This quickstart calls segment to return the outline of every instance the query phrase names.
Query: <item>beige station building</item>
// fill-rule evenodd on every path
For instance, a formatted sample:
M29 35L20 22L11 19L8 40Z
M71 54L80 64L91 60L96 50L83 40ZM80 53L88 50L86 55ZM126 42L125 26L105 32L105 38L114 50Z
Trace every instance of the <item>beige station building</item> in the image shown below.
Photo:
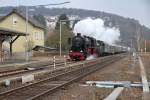
M0 41L1 47L1 51L5 52L9 52L10 54L15 55L23 56L27 50L27 49L30 50L35 46L37 45L44 46L44 29L43 25L42 25L34 19L33 19L30 17L28 17L28 21L26 21L26 14L24 14L19 11L15 9L8 14L0 17L0 33L1 43ZM28 42L28 47L27 45ZM5 33L7 34L4 34Z

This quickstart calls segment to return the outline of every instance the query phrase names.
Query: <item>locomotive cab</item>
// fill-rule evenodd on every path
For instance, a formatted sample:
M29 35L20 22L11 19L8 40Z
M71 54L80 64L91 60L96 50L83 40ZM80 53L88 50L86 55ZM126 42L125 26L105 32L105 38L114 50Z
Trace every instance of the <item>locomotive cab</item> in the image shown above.
M84 36L85 41L85 45L87 52L88 55L94 55L96 51L95 46L96 48L96 39L92 38L93 37Z

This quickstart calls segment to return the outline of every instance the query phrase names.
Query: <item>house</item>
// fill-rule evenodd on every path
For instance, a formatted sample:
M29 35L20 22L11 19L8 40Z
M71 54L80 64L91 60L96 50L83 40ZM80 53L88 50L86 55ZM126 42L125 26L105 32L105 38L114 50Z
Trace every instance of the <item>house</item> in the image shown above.
M44 26L42 25L38 22L37 21L30 17L28 17L28 21L26 21L26 15L21 12L18 10L15 9L11 11L11 12L4 16L0 17L0 28L7 30L11 30L24 33L28 33L28 35L26 36L20 36L13 42L12 47L12 54L25 54L27 46L27 42L28 44L28 50L30 49L31 51L32 47L33 47L37 45L44 46ZM3 44L4 47L10 48L9 43L9 37ZM10 38L14 38L16 37L12 37Z

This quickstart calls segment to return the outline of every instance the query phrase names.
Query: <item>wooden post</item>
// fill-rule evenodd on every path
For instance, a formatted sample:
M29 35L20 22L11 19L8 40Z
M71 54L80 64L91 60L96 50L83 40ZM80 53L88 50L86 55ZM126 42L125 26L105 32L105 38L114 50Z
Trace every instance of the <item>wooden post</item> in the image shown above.
M19 35L18 35L13 39L12 35L11 37L10 48L10 54L12 57L12 46L15 41L19 38Z
M67 64L66 57L64 54L64 62L65 68Z
M12 43L10 41L10 54L12 57Z
M12 43L13 45L12 40L12 36L9 38L11 38L10 45L10 56L12 56Z
M55 61L56 57L55 56L53 57L54 69L56 69L56 65Z

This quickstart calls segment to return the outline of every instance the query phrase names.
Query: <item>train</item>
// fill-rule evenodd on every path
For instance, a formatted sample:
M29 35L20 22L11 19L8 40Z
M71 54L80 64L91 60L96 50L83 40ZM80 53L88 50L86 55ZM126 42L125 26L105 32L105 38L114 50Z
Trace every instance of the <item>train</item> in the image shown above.
M70 59L74 61L82 61L87 59L92 56L93 57L98 57L110 55L115 54L122 53L127 51L126 48L124 48L120 46L113 46L106 43L102 41L98 40L95 39L95 38L87 36L83 35L85 36L81 36L81 33L77 33L77 35L69 39L70 43L69 41L70 46L69 55Z

